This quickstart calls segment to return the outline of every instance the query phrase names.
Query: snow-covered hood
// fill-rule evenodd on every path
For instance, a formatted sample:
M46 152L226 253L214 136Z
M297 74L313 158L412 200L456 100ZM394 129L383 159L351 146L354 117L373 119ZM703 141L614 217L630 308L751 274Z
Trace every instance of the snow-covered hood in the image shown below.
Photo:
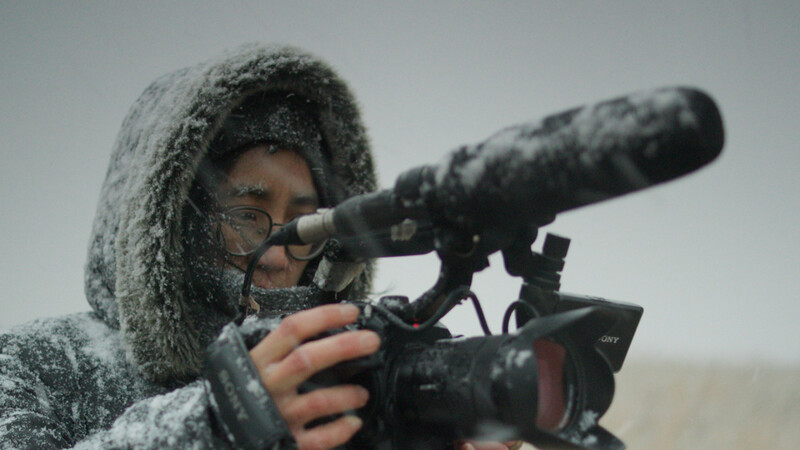
M136 102L125 119L113 149L110 165L101 193L90 242L85 278L87 298L94 309L110 326L121 329L129 357L154 381L183 380L195 377L201 369L205 338L219 324L207 319L210 313L207 306L188 298L180 233L182 210L197 168L214 136L228 114L246 97L256 92L276 90L294 92L320 105L318 113L321 131L331 153L333 170L347 188L346 196L374 190L375 176L367 138L354 100L347 87L326 64L303 52L289 47L246 45L204 63L163 76L150 85ZM364 292L368 288L369 276L358 280L357 291Z

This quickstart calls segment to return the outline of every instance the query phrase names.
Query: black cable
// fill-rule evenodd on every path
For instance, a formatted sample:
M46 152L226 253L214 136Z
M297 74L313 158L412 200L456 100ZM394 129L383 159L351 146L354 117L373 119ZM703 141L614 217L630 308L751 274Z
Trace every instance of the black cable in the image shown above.
M503 333L506 334L510 331L508 330L511 316L519 307L523 307L527 308L532 317L538 317L539 315L535 308L531 305L525 302L518 300L510 304L506 311L504 315L503 322Z
M452 304L456 303L464 298L472 298L474 303L478 298L466 287L462 287L450 292L446 299L433 315L423 322L417 325L410 325L403 321L399 316L388 309L380 305L370 305L374 310L383 316L394 325L403 330L409 332L421 332L431 327L435 324L452 308ZM482 311L478 313L484 327L484 331L488 330ZM480 309L479 305L476 309Z
M469 292L468 299L469 297L472 301L481 326L483 331L486 336L491 336L492 334L488 326L484 313L476 295L472 292Z
M240 311L239 315L234 319L237 324L241 325L244 319L247 315L249 309L254 309L257 313L259 306L250 295L252 282L256 268L260 259L272 246L272 240L273 234L258 246L251 255L251 258L247 266L241 292L239 301Z

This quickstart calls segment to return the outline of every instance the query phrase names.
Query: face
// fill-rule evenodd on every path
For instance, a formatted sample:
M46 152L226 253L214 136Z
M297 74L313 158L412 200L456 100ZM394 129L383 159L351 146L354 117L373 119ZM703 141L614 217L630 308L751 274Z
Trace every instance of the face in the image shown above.
M301 215L312 213L318 208L318 198L308 166L304 160L294 151L282 149L276 151L270 150L267 146L259 145L248 150L239 157L220 187L219 201L223 209L244 206L264 209L272 218L274 231L277 224L284 224ZM285 247L271 247L260 259L252 281L254 285L266 289L296 286L308 262L294 259L286 251ZM233 264L244 272L252 256L239 256L227 255L225 263Z

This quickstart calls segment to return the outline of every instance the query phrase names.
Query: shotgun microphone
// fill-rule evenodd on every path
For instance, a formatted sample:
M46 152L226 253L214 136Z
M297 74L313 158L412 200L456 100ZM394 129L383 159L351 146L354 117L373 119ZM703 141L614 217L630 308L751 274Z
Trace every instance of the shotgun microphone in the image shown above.
M431 239L413 245L413 233L403 232L410 222L448 226L489 237L498 249L522 229L541 226L552 221L555 214L643 189L693 172L716 158L723 146L724 134L721 116L713 100L703 92L692 88L672 87L636 93L548 116L539 121L523 123L500 131L481 143L461 147L449 153L439 164L418 167L400 174L393 188L353 197L326 211L302 217L277 232L272 245L312 243L329 238L344 239L378 233L386 243L406 240L415 253L433 250ZM403 245L385 245L387 253L381 254L379 242L371 247L370 256L406 255Z

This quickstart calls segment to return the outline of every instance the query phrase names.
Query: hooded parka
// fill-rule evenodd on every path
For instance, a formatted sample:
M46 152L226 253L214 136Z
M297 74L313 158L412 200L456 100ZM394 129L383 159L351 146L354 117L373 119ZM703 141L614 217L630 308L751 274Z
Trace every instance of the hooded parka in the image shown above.
M90 242L85 280L86 294L93 311L31 322L0 333L0 448L225 448L229 444L213 420L201 375L204 349L224 325L233 319L236 307L195 298L190 293L182 229L186 201L198 168L229 114L247 98L258 93L279 92L308 100L313 105L330 167L340 189L335 201L375 189L374 169L365 132L355 101L343 81L324 63L301 51L286 47L246 45L204 63L163 76L150 85L132 107L117 138L99 202ZM369 270L354 282L351 296L363 295L369 287ZM293 309L309 306L298 300Z

